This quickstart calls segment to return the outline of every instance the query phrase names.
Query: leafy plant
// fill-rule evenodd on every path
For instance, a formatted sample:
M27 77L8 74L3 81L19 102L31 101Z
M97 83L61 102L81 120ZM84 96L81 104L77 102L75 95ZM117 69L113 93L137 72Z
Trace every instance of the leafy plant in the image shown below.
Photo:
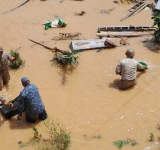
M157 27L155 33L154 31L155 42L160 42L160 13L158 13L151 18L154 19L154 26L156 26Z
M50 138L50 140L51 144L55 145L53 146L57 148L57 150L65 150L69 148L70 146L70 132L64 128L64 126L58 122L56 122L53 120L49 120L45 122L45 126L49 134Z
M133 140L128 138L128 140L132 147L133 146L134 146L138 144L137 141Z
M101 139L101 135L96 135L98 136L93 136L93 138L97 139Z
M49 137L48 135L47 138L43 138L41 134L39 134L39 132L37 128L33 126L32 128L33 132L33 136L25 145L24 143L20 141L18 143L20 148L21 147L22 147L30 145L36 149L37 150L68 150L70 146L71 142L70 138L70 131L67 130L62 124L58 122L53 120L54 119L48 119L45 123L44 121L44 125L46 129L47 133L49 133Z
M59 64L63 66L67 66L68 65L73 66L78 64L78 56L75 56L76 53L70 52L60 53L56 52L54 56L54 60Z
M33 138L37 140L41 140L39 139L43 136L41 134L40 135L36 127L34 126L32 126L32 129L34 133L34 137Z
M150 133L150 140L148 141L154 141L154 137L153 133Z
M17 51L11 50L10 52L11 56L15 58L16 59L10 62L10 66L12 69L16 69L20 67L23 63L22 59L21 59L20 55Z
M116 146L119 148L121 148L125 145L129 144L129 141L127 140L117 140L119 141L115 141L114 144Z
M26 146L28 146L21 141L18 141L18 144L20 148L22 148Z
M74 52L70 52L58 49L57 47L52 48L42 44L31 39L28 39L31 41L39 45L40 45L49 50L53 53L54 52L55 54L53 60L59 64L63 66L69 66L67 65L73 66L78 64L78 56L74 56L77 54Z
M130 144L132 146L134 146L138 144L136 141L128 138L127 140L120 140L113 142L115 143L113 144L119 148L121 148L125 145Z

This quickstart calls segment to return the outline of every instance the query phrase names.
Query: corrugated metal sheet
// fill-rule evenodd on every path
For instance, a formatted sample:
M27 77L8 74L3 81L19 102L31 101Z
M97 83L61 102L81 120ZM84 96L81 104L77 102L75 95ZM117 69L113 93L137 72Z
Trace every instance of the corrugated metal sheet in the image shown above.
M110 48L108 46L104 45L104 43L105 39L91 39L89 40L73 40L70 44L70 46L69 46L71 50L76 51L85 50L90 49L105 48ZM114 38L108 38L110 40Z

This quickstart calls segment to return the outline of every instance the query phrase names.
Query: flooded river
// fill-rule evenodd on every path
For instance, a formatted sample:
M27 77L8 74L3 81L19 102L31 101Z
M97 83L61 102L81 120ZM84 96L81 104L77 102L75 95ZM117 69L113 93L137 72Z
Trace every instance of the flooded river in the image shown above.
M49 117L57 118L61 122L71 131L71 150L115 150L119 149L112 142L119 140L124 140L128 138L134 139L139 143L134 148L129 145L123 147L123 150L147 150L149 149L158 150L160 146L157 138L160 134L156 127L160 122L160 100L159 96L160 80L160 55L158 51L152 51L150 42L141 42L152 38L151 36L129 39L130 45L111 49L105 49L99 52L96 50L89 50L78 54L79 58L79 66L72 71L64 70L52 63L53 54L49 51L40 46L34 44L27 39L30 38L40 42L44 41L48 46L53 47L57 46L59 49L69 50L70 40L64 41L52 41L53 37L58 35L61 31L69 33L78 32L82 33L82 39L92 39L97 38L96 33L99 26L136 25L152 25L154 21L150 19L152 14L151 10L144 10L138 14L120 23L120 19L126 15L126 11L131 6L126 4L122 5L113 3L113 0L87 0L80 2L79 1L65 0L61 4L59 0L51 0L45 1L33 0L16 10L0 16L0 45L3 45L5 51L9 52L11 49L15 49L21 47L18 51L25 62L25 66L15 71L10 70L11 78L8 88L4 88L2 93L6 99L11 100L18 96L20 92L23 88L20 81L21 77L26 76L30 78L31 82L37 85L47 110ZM115 75L115 70L118 60L125 58L125 50L132 47L136 52L135 59L143 61L147 63L149 68L145 73L138 73L137 85L132 89L125 91L118 90L116 81L120 80L120 76ZM19 150L18 141L22 141L27 142L32 135L31 124L27 124L24 117L19 123L15 117L10 120L6 120L2 119L2 124L0 128L0 142L1 150ZM54 20L56 16L63 18L68 24L66 28L60 29L53 29L45 30L42 24L46 20ZM19 5L23 1L17 0L0 0L0 11L2 13ZM113 8L115 9L109 14L102 14L100 10L107 10ZM155 142L149 142L150 131L155 137ZM75 16L74 13L84 11L87 13L83 16ZM43 125L43 121L36 125L40 132ZM27 147L22 149L30 150L35 148ZM100 138L93 138L97 136Z

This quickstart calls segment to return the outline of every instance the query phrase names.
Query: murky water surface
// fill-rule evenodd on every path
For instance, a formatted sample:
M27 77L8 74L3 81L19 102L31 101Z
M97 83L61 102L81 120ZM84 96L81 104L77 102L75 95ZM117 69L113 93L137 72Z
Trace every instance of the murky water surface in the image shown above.
M29 38L39 41L44 41L48 46L52 47L56 46L61 49L69 50L68 46L71 40L63 41L53 41L52 38L62 32L78 32L82 33L82 38L87 39L99 38L95 34L99 26L120 25L153 25L151 18L152 11L146 10L120 23L121 18L126 15L126 10L131 6L115 4L112 0L86 0L82 2L66 0L62 3L59 3L59 0L50 0L43 2L38 0L34 0L20 8L4 15L0 15L0 43L8 53L12 49L20 47L19 51L22 57L26 62L24 67L16 71L10 70L11 80L9 84L9 89L3 89L2 93L6 99L11 100L15 98L23 88L20 82L20 78L24 76L28 76L32 82L38 86L47 111L50 117L57 118L69 128L72 133L72 150L115 150L118 148L112 144L114 141L129 138L137 140L139 144L135 147L127 146L122 147L126 150L130 149L143 150L151 149L156 150L160 147L157 137L160 136L160 132L156 128L157 124L160 123L160 101L159 97L160 79L160 53L150 50L150 44L141 42L147 39L151 39L151 36L129 39L130 46L102 50L99 54L96 50L89 50L79 54L79 65L73 72L64 70L56 66L51 62L53 55L51 52L37 45L34 46L28 39ZM136 52L135 59L143 61L147 63L150 68L144 73L138 73L138 80L137 84L134 88L127 91L121 91L117 89L117 81L121 78L115 74L115 69L117 62L125 57L125 50L132 47ZM0 145L2 150L18 150L18 141L22 141L27 142L32 135L31 125L26 123L24 117L21 122L17 121L16 117L9 120L2 120L2 124L0 128ZM53 21L56 16L60 16L68 23L67 27L62 29L54 29L44 30L43 22L48 19ZM19 0L0 0L0 9L1 13L13 8L23 2ZM112 8L116 8L109 14L103 14L99 12L105 9L107 10ZM148 142L151 131L155 136L155 142ZM75 16L74 13L84 11L87 13L83 16ZM36 125L41 132L43 122ZM100 139L92 138L100 134ZM33 149L30 147L23 148L27 150Z

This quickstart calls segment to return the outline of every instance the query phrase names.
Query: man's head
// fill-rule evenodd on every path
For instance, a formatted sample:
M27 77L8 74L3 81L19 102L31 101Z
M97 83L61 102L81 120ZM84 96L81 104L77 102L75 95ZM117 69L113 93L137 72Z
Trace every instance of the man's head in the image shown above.
M133 58L135 55L135 51L132 49L127 49L126 53L125 53L128 59L129 58Z
M3 48L4 47L0 46L0 59L1 59L3 52Z
M22 85L25 87L30 84L30 81L28 77L24 77L22 78L21 79Z

